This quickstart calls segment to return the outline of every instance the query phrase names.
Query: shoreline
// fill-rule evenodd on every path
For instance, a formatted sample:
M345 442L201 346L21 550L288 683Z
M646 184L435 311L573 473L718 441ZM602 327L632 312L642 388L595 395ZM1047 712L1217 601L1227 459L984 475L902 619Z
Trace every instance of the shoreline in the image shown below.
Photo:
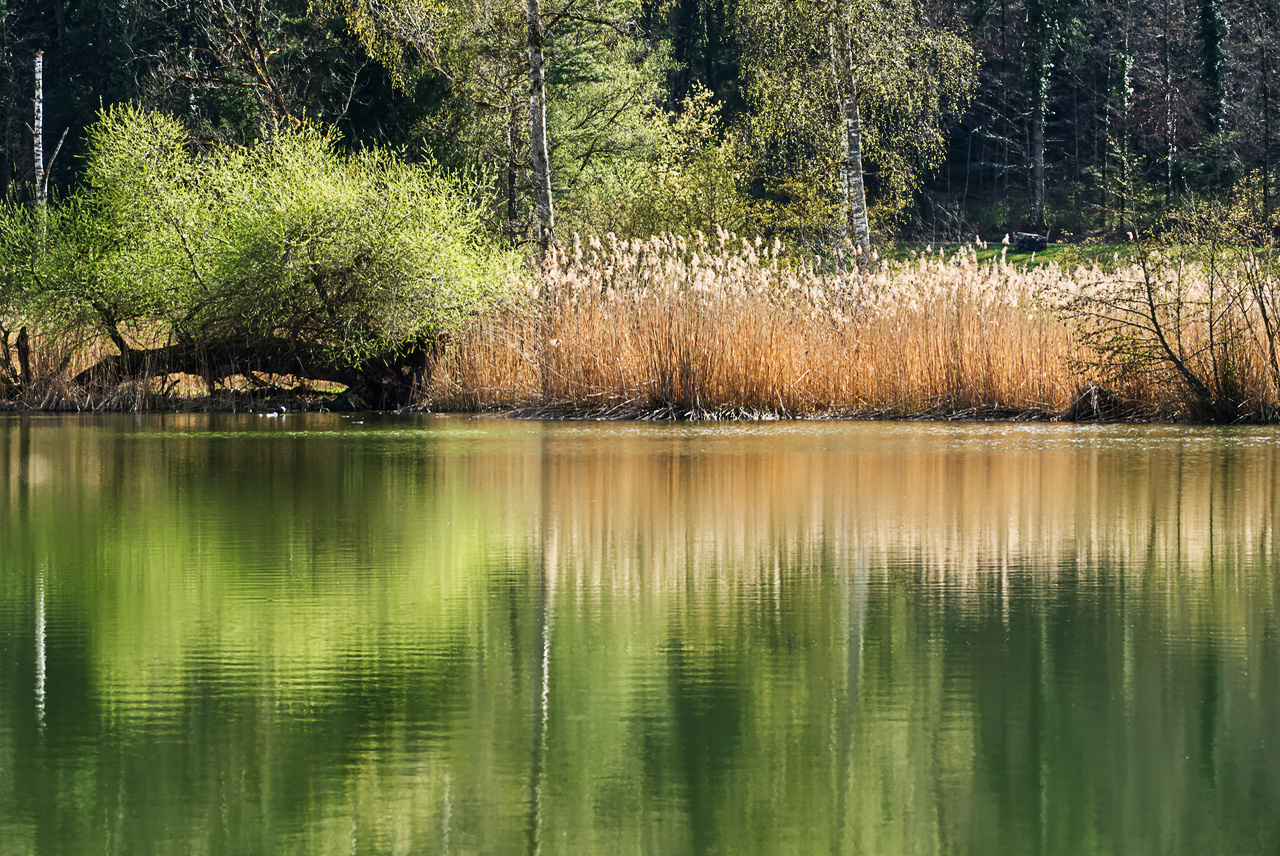
M1100 424L1243 425L1280 425L1280 413L1269 419L1242 419L1231 423L1199 420L1135 400L1124 399L1098 386L1082 390L1063 411L1037 406L1019 408L1001 405L954 408L939 405L911 412L885 408L836 409L798 414L737 406L714 408L685 408L668 405L648 407L630 403L606 408L587 408L563 404L481 408L436 407L428 403L384 411L355 405L336 397L320 399L292 394L254 395L232 390L224 394L153 399L140 406L111 406L122 402L109 399L105 406L80 406L64 398L45 406L29 406L18 402L0 400L0 414L95 415L111 413L159 414L163 413L272 415L283 410L287 413L359 413L393 415L457 415L522 420L602 422L795 422L818 421L878 422L930 422Z

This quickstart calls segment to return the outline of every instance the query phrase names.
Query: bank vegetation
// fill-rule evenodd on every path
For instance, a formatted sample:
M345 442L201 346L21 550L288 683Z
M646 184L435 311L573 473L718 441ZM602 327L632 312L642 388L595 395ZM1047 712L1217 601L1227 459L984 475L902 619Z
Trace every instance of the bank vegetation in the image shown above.
M668 235L644 241L587 240L555 254L524 298L476 320L440 363L428 394L431 405L442 409L505 410L538 415L698 418L828 417L1184 420L1221 423L1275 421L1280 400L1280 360L1277 356L1280 272L1274 238L1220 207L1170 231L1163 242L1132 247L1124 256L1037 266L1011 262L1004 247L995 262L977 262L978 246L918 253L914 258L843 268L832 260L787 258L783 247L724 234L692 240Z
M1280 264L1273 230L1252 225L1247 204L1204 207L1118 253L1029 265L982 245L923 250L901 259L799 256L780 243L717 233L635 239L576 237L535 263L501 248L473 221L463 186L378 152L345 159L320 135L284 131L259 147L210 158L191 157L178 130L151 113L118 110L102 122L85 192L45 211L10 206L3 217L4 282L0 335L0 394L7 407L70 410L182 408L260 409L271 406L494 411L533 416L619 418L789 418L793 417L1191 420L1222 423L1275 421L1280 408Z

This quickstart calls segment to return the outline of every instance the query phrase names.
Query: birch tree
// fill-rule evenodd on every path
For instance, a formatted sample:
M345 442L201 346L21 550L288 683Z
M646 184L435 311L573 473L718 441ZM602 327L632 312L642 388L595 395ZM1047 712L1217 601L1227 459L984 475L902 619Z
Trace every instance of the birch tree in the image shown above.
M526 0L527 18L527 45L530 84L529 95L530 139L538 243L544 257L554 240L555 222L547 138L546 113L546 79L544 60L546 35L539 0Z
M839 243L869 259L874 206L868 204L874 193L885 219L904 208L919 186L921 171L937 164L944 153L946 119L961 110L971 94L976 69L973 51L956 30L930 21L916 0L749 0L740 5L736 22L746 57L747 94L756 115L755 128L762 147L763 171L776 179L805 174L834 187L838 201L834 228Z
M869 258L871 250L870 222L867 207L862 165L863 160L861 115L858 100L858 86L859 78L853 50L850 24L845 15L835 14L828 23L833 83L840 121L838 169L846 219L842 231L842 240L847 242L851 239L863 258Z
M33 158L35 174L35 197L38 208L43 211L46 202L43 145L43 122L44 106L43 83L43 50L38 50L35 55L34 66L35 87L33 129Z
M339 0L345 16L370 53L389 69L402 87L409 88L417 68L427 68L478 111L500 118L506 143L505 159L507 210L510 231L516 232L516 172L528 170L534 215L533 234L543 254L555 242L556 206L553 197L554 130L549 130L549 108L556 64L579 63L586 54L575 41L565 46L573 55L557 56L557 41L562 31L579 37L584 26L597 33L596 41L632 30L631 17L640 9L636 0L564 0L544 8L540 0ZM522 123L516 121L520 89L528 94ZM597 135L610 133L607 125L588 129ZM621 86L615 94L622 103L630 102ZM591 141L586 156L599 147ZM559 74L562 84L573 75ZM596 68L585 76L598 76Z

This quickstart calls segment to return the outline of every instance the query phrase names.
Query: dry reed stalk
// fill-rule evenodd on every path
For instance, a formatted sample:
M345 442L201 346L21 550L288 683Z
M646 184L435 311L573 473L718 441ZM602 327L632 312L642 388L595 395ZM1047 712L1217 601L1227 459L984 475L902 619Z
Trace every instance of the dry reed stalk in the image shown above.
M812 264L784 262L778 245L766 246L721 233L712 239L660 236L647 241L619 242L610 235L556 254L526 302L484 320L443 361L434 380L433 405L440 408L512 408L545 413L698 416L805 416L879 413L902 416L941 411L1060 410L1069 403L1081 379L1069 368L1076 355L1069 330L1044 305L1039 295L1064 277L1055 266L1029 272L1006 264L978 265L970 252L949 261L934 257L887 265L874 274L823 271Z

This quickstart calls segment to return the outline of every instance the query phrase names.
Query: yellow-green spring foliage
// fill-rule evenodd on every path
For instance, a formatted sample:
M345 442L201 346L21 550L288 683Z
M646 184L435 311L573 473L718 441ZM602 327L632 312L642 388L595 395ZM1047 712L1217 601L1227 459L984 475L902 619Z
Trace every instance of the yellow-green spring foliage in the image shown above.
M171 342L259 347L266 342L290 342L352 363L455 328L509 288L513 259L485 236L479 215L460 186L432 170L376 149L349 156L339 153L332 136L309 128L277 128L273 136L250 147L193 151L179 121L130 106L106 110L92 132L85 186L77 195L52 208L43 225L13 209L8 214L4 252L11 283L27 305L40 305L47 322L96 326L120 346Z

